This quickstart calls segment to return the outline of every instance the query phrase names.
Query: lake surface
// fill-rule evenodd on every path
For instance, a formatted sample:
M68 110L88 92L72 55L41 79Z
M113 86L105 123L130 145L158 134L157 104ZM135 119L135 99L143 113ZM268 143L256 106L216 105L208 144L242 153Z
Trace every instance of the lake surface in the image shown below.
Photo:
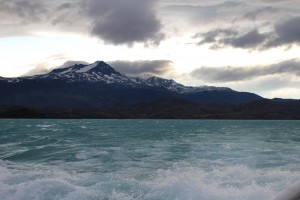
M47 199L52 200L61 199L121 200L133 199L143 200L213 200L264 200L271 199L283 189L300 180L300 121L244 121L200 120L0 120L0 200L40 200Z

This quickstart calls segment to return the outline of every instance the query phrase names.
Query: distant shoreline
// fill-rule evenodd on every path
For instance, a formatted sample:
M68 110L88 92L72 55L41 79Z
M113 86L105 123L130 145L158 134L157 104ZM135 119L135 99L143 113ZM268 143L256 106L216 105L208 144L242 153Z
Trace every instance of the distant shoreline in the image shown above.
M162 99L152 102L145 102L133 105L127 105L114 107L89 109L77 108L34 108L21 106L7 105L0 106L0 118L7 118L16 119L20 118L37 119L211 119L250 120L300 120L300 100L289 102L276 102L269 100L255 101L240 105L220 104L202 104L180 99Z

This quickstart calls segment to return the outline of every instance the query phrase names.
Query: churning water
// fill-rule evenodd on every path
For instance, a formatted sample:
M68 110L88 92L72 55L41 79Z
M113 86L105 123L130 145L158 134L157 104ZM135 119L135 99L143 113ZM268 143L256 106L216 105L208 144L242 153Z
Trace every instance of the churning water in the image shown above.
M130 199L139 200L264 200L271 199L283 189L300 180L300 121L237 121L191 120L0 120L0 200L44 200L67 199L124 200Z

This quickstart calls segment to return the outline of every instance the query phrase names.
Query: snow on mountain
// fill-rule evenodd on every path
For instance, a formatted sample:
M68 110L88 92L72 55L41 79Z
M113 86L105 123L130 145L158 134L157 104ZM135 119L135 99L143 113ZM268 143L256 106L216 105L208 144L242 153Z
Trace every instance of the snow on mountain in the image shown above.
M90 65L88 65L84 67L79 70L75 71L78 73L83 73L87 72L92 69L98 65L98 62L96 62Z
M11 83L13 82L17 82L23 79L19 77L17 78L8 78L0 77L0 81Z
M159 87L163 87L171 91L184 94L185 93L194 93L204 91L212 91L216 90L229 91L233 91L229 88L222 87L206 86L195 87L189 86L185 86L174 81L175 80L169 79L169 80L154 76L153 76L145 79L146 83L150 85Z
M158 99L167 99L180 98L195 102L205 103L238 104L263 98L259 96L251 93L245 93L234 91L228 88L215 87L209 86L193 87L180 84L171 79L170 80L154 76L131 77L117 71L101 60L91 64L77 64L68 67L55 69L47 74L15 78L6 78L0 79L0 88L4 97L0 99L0 105L19 105L33 107L52 107L97 108L101 107L125 105L132 105L137 103L154 101Z
M166 79L154 76L148 74L146 75L144 74L139 77L132 77L122 74L103 61L97 61L89 65L78 64L68 67L55 69L47 74L38 75L26 77L12 78L0 78L0 80L10 82L18 82L23 80L36 79L50 79L63 80L67 82L101 82L107 84L118 84L128 86L135 88L146 87L159 87L164 88L170 91L183 94L189 93L193 93L205 91L233 91L229 88L208 86L202 86L198 87L186 86L178 83L171 79Z
M102 61L96 61L95 63L88 65L78 64L65 68L59 69L55 69L48 74L35 76L37 77L34 78L51 79L57 79L64 80L68 82L102 82L106 84L122 84L129 85L133 86L133 83L130 77L128 77L125 75L118 72L111 67L109 65ZM136 84L135 82L134 85Z

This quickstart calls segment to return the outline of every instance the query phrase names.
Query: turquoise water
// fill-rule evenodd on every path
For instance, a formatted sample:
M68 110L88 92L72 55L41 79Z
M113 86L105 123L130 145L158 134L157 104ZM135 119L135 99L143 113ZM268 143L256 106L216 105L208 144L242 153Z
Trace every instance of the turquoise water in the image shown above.
M135 199L156 200L240 200L262 200L271 199L283 189L300 180L300 121L240 121L188 120L0 120L0 200L9 200L75 199L120 200Z

